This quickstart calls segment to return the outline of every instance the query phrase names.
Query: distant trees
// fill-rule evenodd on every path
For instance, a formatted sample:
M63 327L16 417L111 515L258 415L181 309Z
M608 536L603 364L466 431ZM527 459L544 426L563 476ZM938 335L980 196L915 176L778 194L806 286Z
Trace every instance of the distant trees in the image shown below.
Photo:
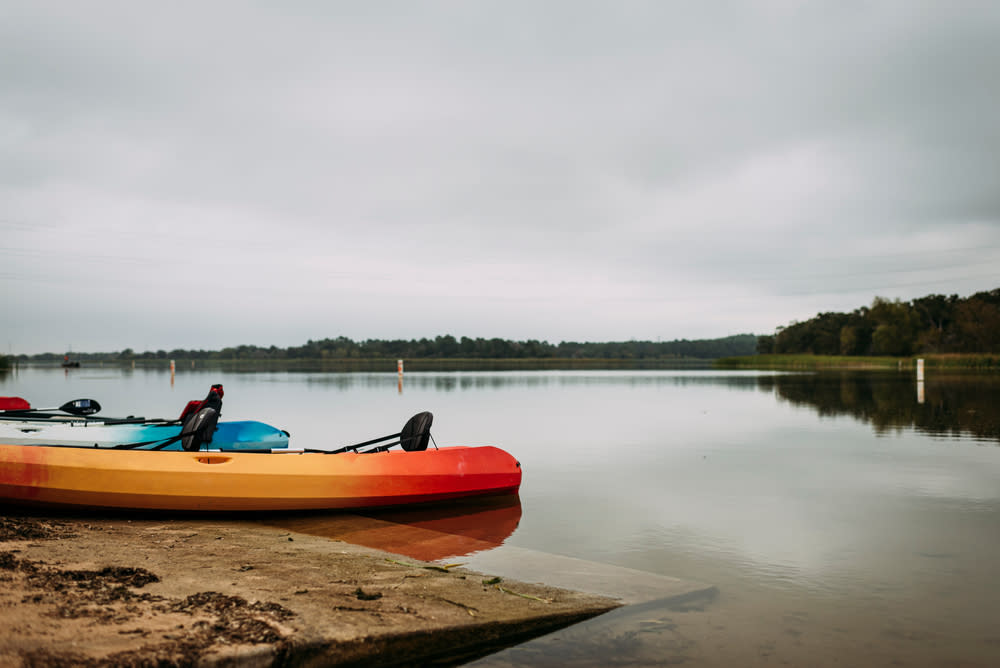
M759 354L773 354L775 347L775 336L769 335L764 335L757 338L756 353Z
M996 301L990 301L986 299L971 299L956 305L953 327L956 339L955 344L957 349L963 352L991 352L1000 351L1000 290L996 290Z
M902 303L898 299L892 302L876 297L868 314L875 327L871 335L871 344L872 352L877 355L904 356L912 354L916 350L917 336L919 330L917 313L910 303Z
M930 295L907 302L876 297L870 307L862 307L850 313L821 313L809 320L778 328L774 336L759 336L756 348L759 353L838 355L864 356L869 355L907 356L919 353L946 353L951 352L984 353L1000 352L1000 288L962 299L957 296Z
M119 353L86 353L74 354L75 359L87 361L119 361L168 359L199 360L398 359L539 359L558 358L581 359L656 359L689 358L711 359L720 357L748 355L754 353L757 337L752 334L741 334L718 339L703 340L592 342L561 342L557 344L536 340L515 341L497 338L474 338L444 335L433 338L381 340L373 339L357 342L345 337L309 340L304 345L285 348L242 345L214 351L174 349L169 352L162 350L137 353L128 347ZM47 353L20 357L43 362L62 358Z
M718 339L693 341L679 340L668 342L636 341L610 342L561 342L557 344L536 340L516 341L498 338L456 338L450 335L437 336L433 339L391 340L372 339L361 342L355 342L344 337L307 342L304 346L285 349L282 353L290 358L417 358L516 359L571 358L628 359L647 359L687 357L706 358L752 354L756 341L755 335L744 334Z

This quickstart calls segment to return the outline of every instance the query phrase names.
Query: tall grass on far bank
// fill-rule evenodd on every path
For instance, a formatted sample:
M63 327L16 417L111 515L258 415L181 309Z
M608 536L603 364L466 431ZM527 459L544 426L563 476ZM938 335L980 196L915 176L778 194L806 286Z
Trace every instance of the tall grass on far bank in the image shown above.
M981 353L975 354L967 353L918 355L912 359L923 358L926 365L936 368L968 368L1000 371L1000 354Z
M980 353L951 353L947 354L929 354L906 357L868 356L843 356L800 354L787 355L779 354L718 358L714 364L717 368L736 369L827 370L832 369L865 370L903 370L916 369L916 359L923 359L926 368L970 369L1000 371L1000 354Z

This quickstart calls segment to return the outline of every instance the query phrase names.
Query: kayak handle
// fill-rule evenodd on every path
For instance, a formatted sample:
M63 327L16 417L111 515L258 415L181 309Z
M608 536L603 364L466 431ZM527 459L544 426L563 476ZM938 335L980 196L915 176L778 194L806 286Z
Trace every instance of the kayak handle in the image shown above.
M196 458L196 461L202 464L223 464L229 462L233 458L226 456L216 456L200 456Z

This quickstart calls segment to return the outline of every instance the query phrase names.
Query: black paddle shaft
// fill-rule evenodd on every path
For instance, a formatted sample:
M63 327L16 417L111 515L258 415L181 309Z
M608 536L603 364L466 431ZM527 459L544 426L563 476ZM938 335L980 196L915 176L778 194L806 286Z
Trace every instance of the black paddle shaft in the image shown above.
M0 411L0 415L13 416L30 416L57 411L61 411L76 416L89 416L98 413L101 409L100 403L94 399L78 399L67 402L60 407L50 408L23 408Z

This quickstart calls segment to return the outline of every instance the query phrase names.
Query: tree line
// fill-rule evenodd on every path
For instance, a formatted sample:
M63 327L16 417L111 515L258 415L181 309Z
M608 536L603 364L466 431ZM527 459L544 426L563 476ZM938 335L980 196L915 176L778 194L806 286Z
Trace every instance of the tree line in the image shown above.
M685 358L712 359L721 357L753 354L758 338L753 334L741 334L722 338L701 340L590 342L561 342L556 344L537 340L516 341L498 338L473 338L444 335L433 338L355 341L343 336L318 340L309 340L304 345L288 347L243 345L216 350L188 350L182 349L149 351L138 353L129 348L113 353L72 353L72 359L78 361L118 361L164 359L214 360L383 359L662 359ZM44 353L33 355L18 355L17 359L28 361L54 362L63 360L63 354Z
M907 356L923 353L1000 353L1000 288L964 297L933 294L907 302L876 297L870 307L861 307L850 313L826 312L802 322L795 322L777 329L775 334L758 337L757 352L761 354L802 354L858 356Z

